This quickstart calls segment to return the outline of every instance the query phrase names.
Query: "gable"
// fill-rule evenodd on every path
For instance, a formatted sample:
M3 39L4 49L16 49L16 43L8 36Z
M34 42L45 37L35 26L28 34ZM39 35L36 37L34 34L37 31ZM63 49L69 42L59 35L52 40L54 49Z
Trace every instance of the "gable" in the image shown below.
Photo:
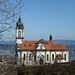
M40 43L39 43L36 49L40 49L41 50L45 49L45 48L44 44Z

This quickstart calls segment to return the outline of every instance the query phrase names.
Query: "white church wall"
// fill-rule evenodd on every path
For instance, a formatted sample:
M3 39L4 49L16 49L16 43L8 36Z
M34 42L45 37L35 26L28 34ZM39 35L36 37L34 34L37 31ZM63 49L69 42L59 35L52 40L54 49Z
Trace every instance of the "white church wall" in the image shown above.
M56 54L61 54L62 56L62 51L56 51Z
M55 55L56 57L55 51L51 51L51 56L50 54L51 58L51 64L53 64L55 60Z
M17 62L18 60L17 64L20 64L20 53L18 51L18 59Z
M46 63L50 63L51 56L50 55L50 51L46 51L46 55L45 58L46 60L45 61Z
M29 51L26 51L26 62L25 60L27 66L28 65L33 65L34 63L34 56L33 52Z
M69 51L63 51L63 55L64 59L63 62L69 62ZM65 60L65 56L66 54L66 58Z
M39 66L39 60L42 59L43 59L43 63L46 64L44 63L49 63L54 64L56 56L56 54L62 54L63 56L64 59L65 57L64 56L66 53L66 61L65 59L59 60L61 61L57 60L58 62L59 63L64 62L68 62L69 60L69 52L67 51L38 51L40 50L36 51L36 62ZM18 64L20 64L20 59L22 58L21 62L22 61L21 63L23 64L24 63L26 65L34 65L35 61L34 63L34 56L32 52L30 51L21 51L21 54L20 52L19 50L18 55L18 61L19 59ZM29 60L29 54L31 54L31 60ZM24 55L25 53L25 57L26 57L24 62L23 60ZM47 56L48 54L48 58L47 60ZM51 56L54 55L54 57Z

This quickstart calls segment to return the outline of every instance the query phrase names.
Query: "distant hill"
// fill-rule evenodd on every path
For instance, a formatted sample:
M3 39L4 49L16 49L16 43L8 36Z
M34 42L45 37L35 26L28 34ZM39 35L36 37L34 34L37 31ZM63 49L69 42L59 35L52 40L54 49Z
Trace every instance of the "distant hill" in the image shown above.
M11 41L5 41L0 43L0 45L4 45L13 46L15 45L15 41L13 40Z
M58 43L63 44L67 46L71 46L75 45L75 40L54 40L53 39L54 43Z

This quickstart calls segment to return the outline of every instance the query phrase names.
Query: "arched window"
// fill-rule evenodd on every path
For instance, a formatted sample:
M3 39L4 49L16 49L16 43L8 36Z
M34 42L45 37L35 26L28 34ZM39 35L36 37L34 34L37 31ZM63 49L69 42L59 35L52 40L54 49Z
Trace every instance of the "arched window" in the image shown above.
M49 59L49 55L47 53L47 62Z
M54 60L54 54L52 54L52 60Z
M31 54L29 54L29 60L31 60Z
M64 54L65 62L66 60L66 54Z
M21 31L18 31L18 37L21 37Z
M25 54L24 52L23 60L25 60Z

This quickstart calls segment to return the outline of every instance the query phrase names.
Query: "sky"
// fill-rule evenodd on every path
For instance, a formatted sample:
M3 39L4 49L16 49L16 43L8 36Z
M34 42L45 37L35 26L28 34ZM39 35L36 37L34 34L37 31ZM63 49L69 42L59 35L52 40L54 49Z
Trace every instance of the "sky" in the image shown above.
M53 40L60 39L75 40L75 0L23 0L24 3L25 1L25 6L23 7L27 10L22 10L20 14L22 22L23 22L24 26L24 36L25 40L39 40L43 38L43 39L48 40L49 38L50 33L53 37Z

